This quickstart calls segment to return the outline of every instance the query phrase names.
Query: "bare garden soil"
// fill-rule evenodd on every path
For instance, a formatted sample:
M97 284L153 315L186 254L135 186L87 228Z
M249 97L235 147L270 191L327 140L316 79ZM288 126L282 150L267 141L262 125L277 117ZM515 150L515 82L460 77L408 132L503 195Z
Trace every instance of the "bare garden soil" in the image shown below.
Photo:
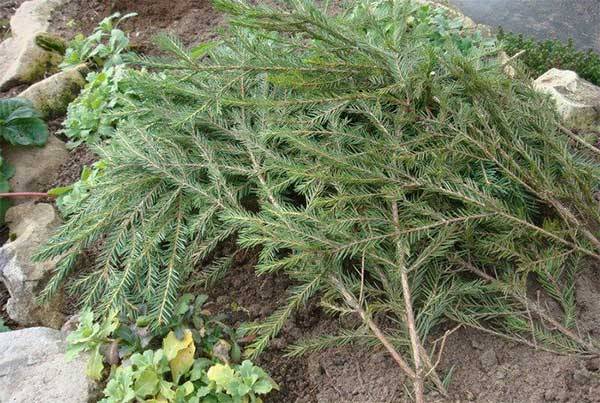
M535 349L474 330L460 328L447 338L438 369L442 375L452 371L449 400L432 391L426 396L432 402L600 402L600 358L562 356ZM299 313L273 342L270 349L259 358L258 363L268 370L281 387L281 391L272 394L267 401L276 402L397 402L409 401L410 384L387 353L381 349L370 350L356 347L339 348L299 358L285 357L285 347L298 340L355 324L352 318L340 320L326 316L315 301L308 308ZM138 50L152 53L151 38L158 32L166 31L177 35L189 45L218 36L218 28L224 21L206 0L70 0L55 12L51 26L54 31L68 39L78 32L88 34L100 20L116 11L138 13L138 17L128 20L125 26ZM208 307L213 313L224 314L228 323L235 325L244 322L263 319L273 312L286 297L285 290L290 283L286 277L270 275L257 277L253 270L257 254L249 253L239 257L234 268L220 284L207 291L211 297ZM577 291L581 332L600 338L600 272L595 268L580 276ZM96 157L87 149L81 147L72 151L72 158L64 164L56 176L55 185L65 185L77 179L83 166L94 161ZM2 34L2 21L10 17L22 0L0 0L0 38ZM0 288L0 304L3 309L7 298L6 291ZM59 121L50 126L55 133L60 129Z

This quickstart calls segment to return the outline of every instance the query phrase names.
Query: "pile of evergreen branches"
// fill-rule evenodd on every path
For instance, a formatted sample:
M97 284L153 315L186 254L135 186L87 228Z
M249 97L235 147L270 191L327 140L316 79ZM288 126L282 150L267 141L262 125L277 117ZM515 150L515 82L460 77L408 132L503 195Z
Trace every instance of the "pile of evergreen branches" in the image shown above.
M527 80L506 78L495 47L456 27L440 33L438 16L428 7L399 0L361 1L352 9L333 18L308 0L294 0L286 7L253 6L238 0L215 0L215 5L233 18L223 41L186 50L175 39L164 37L158 41L168 56L138 61L146 68L129 72L122 82L126 89L118 112L119 126L112 140L97 150L107 163L106 172L91 194L38 255L39 259L59 258L57 272L43 294L50 297L67 280L82 303L101 313L114 308L137 315L150 314L157 328L169 322L177 297L192 273L210 284L225 275L235 255L209 259L224 241L235 238L239 247L260 249L257 273L283 272L294 281L287 303L264 322L248 326L257 336L250 353L259 354L295 312L315 296L329 312L361 317L361 327L301 343L290 351L291 355L349 343L382 344L414 383L416 400L422 401L425 380L443 392L445 386L427 342L432 331L445 321L468 326L541 348L570 352L598 352L599 344L576 331L575 278L589 259L600 260L600 215L594 197L600 172L595 158L570 145L550 101L534 92ZM79 254L101 239L102 251L94 271L83 275L73 272ZM536 284L563 309L558 314L527 294Z

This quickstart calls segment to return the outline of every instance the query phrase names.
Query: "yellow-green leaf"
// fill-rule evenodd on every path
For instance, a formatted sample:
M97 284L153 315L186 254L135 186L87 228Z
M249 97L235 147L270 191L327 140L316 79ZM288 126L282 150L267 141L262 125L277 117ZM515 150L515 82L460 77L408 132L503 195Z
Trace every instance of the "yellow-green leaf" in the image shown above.
M154 396L158 393L159 379L158 375L153 367L147 367L139 376L135 383L134 389L137 396L143 398L147 396Z
M194 361L195 345L192 343L191 345L184 349L180 351L174 359L169 363L174 381L178 384L180 377L189 371L193 365Z
M163 350L168 361L172 360L177 356L178 352L189 347L193 342L192 332L188 328L183 331L183 339L178 339L174 332L171 330L163 340Z
M195 346L193 339L192 332L187 328L184 332L184 336L180 341L176 336L172 330L163 341L163 349L168 360L174 382L177 384L181 376L188 372L191 368L194 362Z
M231 380L236 378L236 375L234 371L230 366L221 364L214 364L207 372L207 376L209 380L216 383L218 390L227 389Z
M88 362L86 372L87 376L95 380L100 380L102 377L102 372L104 368L103 357L100 351L100 345L98 345L93 351Z

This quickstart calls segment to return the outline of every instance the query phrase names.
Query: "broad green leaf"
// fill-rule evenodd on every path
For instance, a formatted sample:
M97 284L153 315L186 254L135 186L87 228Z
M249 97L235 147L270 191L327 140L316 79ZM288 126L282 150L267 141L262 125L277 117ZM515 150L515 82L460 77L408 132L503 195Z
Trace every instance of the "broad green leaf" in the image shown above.
M187 330L185 334L185 338L184 340L189 342L188 346L178 351L175 357L171 360L169 362L173 379L175 383L178 383L181 376L188 372L192 367L194 363L195 345L193 342L191 331Z
M161 380L160 383L160 393L159 397L163 397L164 398L168 401L172 401L175 397L175 391L173 390L174 384L165 380Z
M11 114L16 110L23 107L28 108L33 108L33 104L29 100L22 98L10 98L8 99L0 99L0 120L4 121L8 120Z
M256 393L259 394L266 394L270 393L273 389L278 390L279 390L278 386L271 380L267 379L260 379L252 386L252 390Z
M100 350L100 345L98 345L92 352L89 359L87 366L86 373L89 378L96 380L100 380L102 377L102 372L104 368L103 360L103 356Z
M158 393L159 389L159 375L157 374L155 369L151 367L148 367L142 371L137 378L134 385L134 389L137 397L144 398L148 396L154 396Z
M234 397L238 396L241 397L247 395L251 391L251 387L244 383L243 380L238 377L234 377L236 378L231 379L227 386L225 390L229 394Z
M10 164L5 161L0 157L0 174L7 180L13 177L16 171L14 166Z
M135 394L132 388L134 372L130 365L126 367L118 367L114 374L109 381L104 391L105 396L109 399L104 399L110 402L116 402L120 403L129 402L135 398Z
M41 119L33 117L27 118L19 118L6 122L4 126L0 126L0 133L3 139L13 145L43 145L46 143L48 136L48 130L46 124Z
M219 391L228 389L230 384L236 377L235 371L228 365L218 364L214 364L207 372L207 376L210 382L214 382L217 387L218 392Z
M73 188L72 184L71 186L67 186L54 188L48 191L48 195L55 197L56 197L69 193Z
M192 333L188 328L183 331L183 335L182 339L178 339L173 331L170 331L167 335L163 340L163 350L166 357L168 361L172 360L177 356L178 352L190 346L193 342Z
M186 382L182 385L178 386L175 393L175 402L177 403L181 402L182 403L187 403L188 399L188 395L189 396L193 393L195 389L193 383L189 381L187 382Z

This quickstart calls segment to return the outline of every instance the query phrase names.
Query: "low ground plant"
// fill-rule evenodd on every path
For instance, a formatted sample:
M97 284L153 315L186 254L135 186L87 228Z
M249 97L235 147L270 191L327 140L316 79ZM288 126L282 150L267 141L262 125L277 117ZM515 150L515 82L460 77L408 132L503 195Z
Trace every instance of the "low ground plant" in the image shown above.
M83 352L89 352L87 375L98 381L103 380L109 372L101 403L125 403L135 401L190 402L215 402L247 403L262 402L261 396L279 388L266 372L248 360L241 361L240 348L237 342L237 332L222 323L202 308L207 298L204 294L196 297L186 294L179 299L175 316L169 325L153 331L148 328L144 318L139 316L135 322L114 312L103 318L97 318L91 310L87 309L80 314L78 328L67 336L67 359L71 359Z
M138 60L143 69L127 69L121 83L119 108L111 112L118 123L110 142L97 147L107 166L97 185L40 253L38 260L58 258L57 271L42 295L49 298L64 284L101 317L115 310L134 317L142 315L152 329L163 329L176 315L178 297L191 276L211 284L226 275L234 255L212 258L224 242L235 238L239 249L260 250L256 273L282 273L293 281L288 300L269 319L245 327L256 339L246 352L251 358L263 351L291 317L311 300L318 299L328 313L358 316L360 325L298 344L288 352L293 355L351 343L383 346L414 383L414 398L422 402L426 384L445 393L446 381L434 364L440 348L428 344L432 332L442 324L471 327L539 348L570 353L599 352L598 342L578 332L574 281L589 261L600 260L600 217L594 197L600 172L594 147L573 147L574 132L566 135L551 101L533 90L527 77L507 78L495 44L461 30L460 24L447 23L441 36L438 11L401 0L361 1L341 15L329 16L310 0L296 0L278 8L232 0L215 0L216 7L230 15L231 25L221 42L185 49L177 40L163 36L158 42L166 56ZM81 274L73 272L79 255L101 239L101 252L94 270ZM540 300L529 298L533 286L546 301L554 301L560 309L550 310Z
M581 51L575 48L573 40L569 40L565 42L558 40L551 40L541 41L518 34L506 32L500 28L498 38L503 44L508 54L512 56L520 52L525 51L518 59L525 65L527 72L535 78L539 77L551 68L556 68L575 71L583 78L597 85L600 85L600 55L590 49L586 51Z
M125 32L117 28L120 22L136 15L131 13L122 17L118 12L104 19L89 37L78 35L70 43L61 66L64 70L84 63L88 65L92 71L86 77L87 83L78 98L69 105L66 119L63 124L64 128L63 132L69 139L69 147L75 147L83 143L91 145L111 137L116 122L110 112L116 106L119 83L122 78L125 60L129 52L130 42Z

